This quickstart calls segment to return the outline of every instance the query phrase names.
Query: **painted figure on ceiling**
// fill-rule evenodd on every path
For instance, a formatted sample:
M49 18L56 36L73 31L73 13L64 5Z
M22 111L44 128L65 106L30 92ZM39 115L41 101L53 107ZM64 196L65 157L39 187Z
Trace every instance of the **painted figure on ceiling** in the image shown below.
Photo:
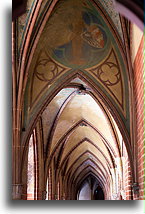
M57 57L55 58L61 60L65 63L68 62L69 64L76 65L82 65L86 64L94 58L94 54L99 50L104 48L106 43L106 37L105 33L101 24L95 15L91 14L91 10L89 5L86 0L71 0L63 1L63 0L58 3L53 13L46 24L45 30L43 32L43 39L42 43L44 44L44 48L48 51L50 56Z

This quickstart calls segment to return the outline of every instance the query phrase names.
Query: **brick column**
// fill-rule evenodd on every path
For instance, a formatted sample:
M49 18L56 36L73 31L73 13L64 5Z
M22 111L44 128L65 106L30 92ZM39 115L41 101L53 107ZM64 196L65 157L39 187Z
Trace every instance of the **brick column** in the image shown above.
M136 149L137 169L138 172L137 177L137 181L139 185L139 192L138 197L136 196L134 196L134 200L139 199L139 200L143 200L144 194L144 82L143 78L144 72L144 58L143 54L144 46L144 38L142 38L136 57L134 63L134 92L135 102L136 122Z
M125 195L126 199L124 200L132 200L132 178L131 169L128 159L128 157L125 157L125 161L123 162L125 162L124 171L124 178L125 182L124 182L125 184L124 185Z

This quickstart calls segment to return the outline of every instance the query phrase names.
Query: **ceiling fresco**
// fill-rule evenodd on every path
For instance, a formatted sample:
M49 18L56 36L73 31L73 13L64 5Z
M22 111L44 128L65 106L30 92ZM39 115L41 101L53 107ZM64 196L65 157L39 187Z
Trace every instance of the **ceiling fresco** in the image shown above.
M128 105L128 88L126 70L126 65L124 62L122 54L116 38L107 22L106 18L102 16L101 12L92 1L84 0L81 1L77 0L59 0L47 21L39 40L30 65L25 101L25 110L26 118L31 119L34 113L38 109L40 104L46 99L53 88L60 84L63 79L77 71L80 71L91 79L109 99L114 105L117 110L126 124L126 125L129 132L129 125L128 120L129 116ZM29 120L25 123L29 125Z
M110 94L111 92L113 96L121 107L123 110L124 108L125 95L124 92L123 83L121 71L118 60L115 53L112 49L108 57L100 64L91 68L92 69L88 69L89 72L95 76L93 77L97 77L97 79L105 88L109 90Z
M54 59L60 63L66 66L74 69L90 67L96 64L102 60L108 51L110 46L109 37L107 37L102 21L97 13L92 8L89 1L70 0L68 1L61 1L57 4L55 9L52 14L47 23L42 34L43 42L48 53L50 57Z
M34 6L37 1L35 0L28 0L27 3L27 8L26 13L18 18L17 26L18 30L17 32L18 34L18 56L19 56L21 48L22 48L22 43L25 33L28 22L30 15L32 12ZM95 1L100 3L105 10L108 15L111 19L114 24L114 26L118 32L123 42L123 35L121 26L120 17L119 13L115 10L115 6L113 0L95 0ZM43 0L41 3L41 5L38 16L37 15L36 25L35 23L36 27L39 23L45 12L49 7L52 1L53 0Z
M51 175L57 186L59 186L57 178L61 177L64 185L80 185L85 176L93 175L97 177L102 186L107 186L109 182L113 182L112 192L116 194L119 182L122 177L124 168L123 164L124 158L132 163L132 150L130 138L131 134L130 121L130 84L125 49L123 45L123 35L121 26L120 15L115 11L113 1L114 0L40 0L28 0L27 13L18 19L18 56L21 62L19 71L23 71L24 79L22 79L23 86L20 101L23 109L21 133L22 157L22 161L25 161L27 157L27 150L31 144L32 138L36 146L35 154L37 150L38 160L42 163L44 180L49 184L47 178ZM29 38L25 45L25 33Z
M27 130L22 134L22 144L26 139L34 121L37 117L41 118L41 126L36 124L36 132L40 140L40 131L42 134L42 146L44 154L45 166L45 176L47 177L49 167L53 164L56 174L59 173L66 176L67 180L74 180L77 184L86 173L93 173L100 177L103 183L115 176L108 170L116 165L116 157L120 157L120 150L123 139L114 119L111 109L112 107L117 112L121 119L121 123L126 129L127 135L130 131L129 122L129 93L126 61L120 43L120 39L109 24L106 13L104 14L100 9L100 5L88 0L59 0L53 9L43 28L31 59L29 68L24 101L23 127ZM110 108L102 102L104 100L111 103ZM40 10L44 19L43 9L41 7ZM118 165L121 169L121 160ZM41 20L41 14L39 14L39 20Z

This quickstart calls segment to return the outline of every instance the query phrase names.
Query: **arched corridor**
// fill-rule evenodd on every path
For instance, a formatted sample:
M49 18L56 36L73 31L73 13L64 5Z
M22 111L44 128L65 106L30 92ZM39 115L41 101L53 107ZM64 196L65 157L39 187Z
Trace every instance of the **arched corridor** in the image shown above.
M81 184L79 189L78 190L77 196L77 200L104 200L104 193L99 181L94 176L90 175L88 177L84 179L84 180Z
M129 181L125 174L129 169L131 158L130 153L128 153L126 145L115 121L105 106L98 101L89 87L89 91L79 89L83 86L88 87L83 81L77 78L70 82L81 82L81 84L77 83L72 83L70 88L67 87L59 92L47 106L34 126L28 145L24 147L30 149L31 144L33 141L33 146L31 150L24 152L22 177L22 181L27 187L27 194L28 196L29 185L34 185L34 179L40 179L38 186L32 189L32 195L35 196L35 191L42 187L45 189L48 182L46 193L48 194L50 188L51 190L51 199L56 199L60 198L72 200L76 198L77 190L83 179L89 175L94 175L98 180L104 190L106 200L107 199L118 199L126 191L127 184L132 181L133 173L133 169L131 172L131 177ZM27 156L33 169L33 175L35 178L30 177L30 184L29 183L29 177L25 175L26 169L29 171L27 167ZM42 174L42 164L38 161L43 159L45 158L44 174ZM39 188L39 183L45 185L40 187ZM42 139L44 144L42 149ZM49 139L49 148L47 144ZM51 115L51 119L49 118L49 114ZM131 199L129 195L127 199ZM53 121L52 125L49 123ZM51 126L51 129L47 128Z
M13 22L13 149L13 199L30 200L134 200L143 199L144 187L144 112L143 107L144 103L143 60L143 32L134 24L118 13L112 0L58 0L54 1L28 0L26 13Z

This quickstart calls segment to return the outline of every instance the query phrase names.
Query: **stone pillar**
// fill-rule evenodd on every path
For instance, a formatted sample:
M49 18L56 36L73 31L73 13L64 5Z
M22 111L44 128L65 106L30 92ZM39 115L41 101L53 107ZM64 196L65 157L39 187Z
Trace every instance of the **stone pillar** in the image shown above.
M45 191L42 191L42 200L46 200L47 191L43 190Z
M15 42L16 37L15 32L15 24L13 21L12 26L12 69L13 87L12 105L13 115L13 125L12 123L13 128L12 137L13 135L12 148L12 199L16 200L17 199L21 199L21 195L22 189L20 173L21 161L21 152L20 137L20 133L21 115L21 107L16 103L18 103L17 90L17 79L16 70L15 47Z
M21 200L22 188L22 184L13 184L12 187L12 199L15 200Z

